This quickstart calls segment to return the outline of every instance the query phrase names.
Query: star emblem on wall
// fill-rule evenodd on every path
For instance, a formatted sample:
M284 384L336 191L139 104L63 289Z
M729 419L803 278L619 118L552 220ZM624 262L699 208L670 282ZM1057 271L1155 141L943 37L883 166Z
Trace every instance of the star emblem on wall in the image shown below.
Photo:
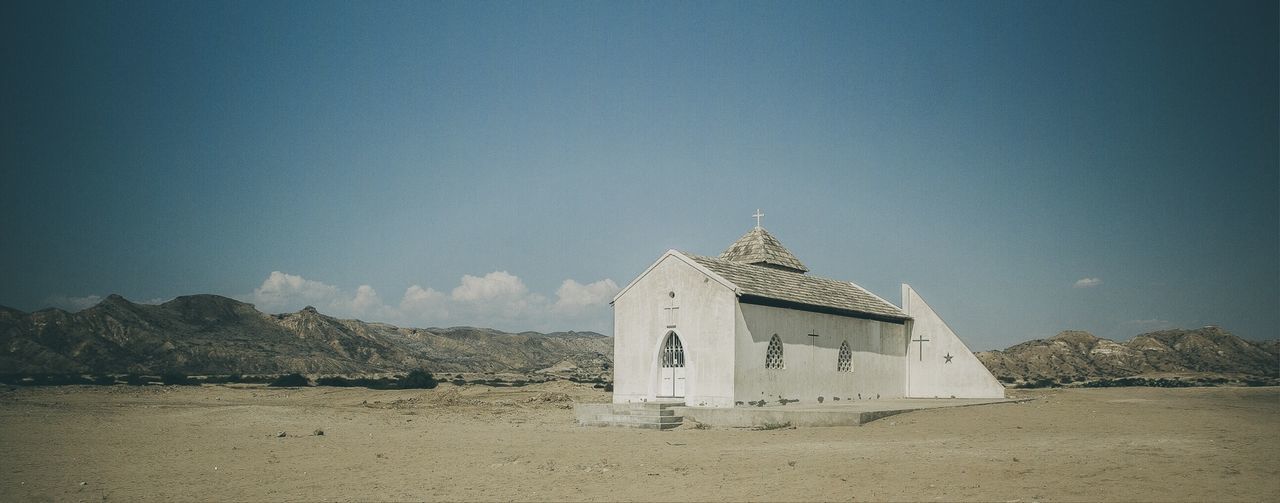
M945 362L943 363L951 363L953 356L949 354L949 352L944 356Z

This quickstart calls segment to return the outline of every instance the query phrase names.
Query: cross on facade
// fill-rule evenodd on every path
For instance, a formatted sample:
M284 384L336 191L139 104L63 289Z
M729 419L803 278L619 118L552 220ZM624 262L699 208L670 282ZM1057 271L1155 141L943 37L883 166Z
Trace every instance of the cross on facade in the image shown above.
M920 343L919 348L919 360L923 362L923 343L929 341L929 339L924 338L922 333L917 339L912 341L913 342Z
M677 324L677 316L679 307L676 302L674 290L673 292L669 292L669 303L668 307L663 308L666 314L667 328L675 328Z
M752 216L756 218L757 222L756 223L756 228L760 228L761 226L761 218L766 215L764 215L760 209L757 209L756 213L752 215Z

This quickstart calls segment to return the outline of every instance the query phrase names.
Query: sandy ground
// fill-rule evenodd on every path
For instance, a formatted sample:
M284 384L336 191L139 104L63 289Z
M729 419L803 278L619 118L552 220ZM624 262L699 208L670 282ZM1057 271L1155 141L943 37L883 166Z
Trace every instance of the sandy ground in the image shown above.
M447 384L430 391L378 391L331 388L278 389L246 386L0 388L0 501L457 500L639 500L1192 501L1280 501L1280 388L1131 388L1021 391L1011 394L1039 398L1029 403L918 411L855 427L764 430L684 428L668 432L575 427L568 400L605 402L608 395L587 386L558 382L518 388L457 387Z

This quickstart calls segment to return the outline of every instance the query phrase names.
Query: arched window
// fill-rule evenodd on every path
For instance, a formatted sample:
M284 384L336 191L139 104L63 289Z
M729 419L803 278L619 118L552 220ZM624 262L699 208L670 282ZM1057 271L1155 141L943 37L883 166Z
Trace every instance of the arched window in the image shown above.
M667 338L664 344L662 355L662 367L667 368L679 368L685 366L685 359L682 344L678 336L673 332L668 334Z
M851 351L846 341L843 341L839 349L837 365L837 372L852 372L851 363Z
M783 347L780 339L777 334L774 334L769 343L767 350L765 362L765 368L770 369L780 369L784 368L783 355Z

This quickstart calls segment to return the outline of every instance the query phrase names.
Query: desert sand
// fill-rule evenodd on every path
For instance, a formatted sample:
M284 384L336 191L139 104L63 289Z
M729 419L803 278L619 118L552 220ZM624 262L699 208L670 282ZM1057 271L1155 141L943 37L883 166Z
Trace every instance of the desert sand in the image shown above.
M609 395L585 385L556 382L513 388L443 385L435 390L377 391L355 388L271 388L244 385L2 388L0 392L0 501L201 501L580 500L1125 501L1280 501L1280 388L1130 388L1011 391L1011 395L1037 399L1026 403L917 411L860 426L766 430L686 427L665 431L575 427L569 401L604 402Z

